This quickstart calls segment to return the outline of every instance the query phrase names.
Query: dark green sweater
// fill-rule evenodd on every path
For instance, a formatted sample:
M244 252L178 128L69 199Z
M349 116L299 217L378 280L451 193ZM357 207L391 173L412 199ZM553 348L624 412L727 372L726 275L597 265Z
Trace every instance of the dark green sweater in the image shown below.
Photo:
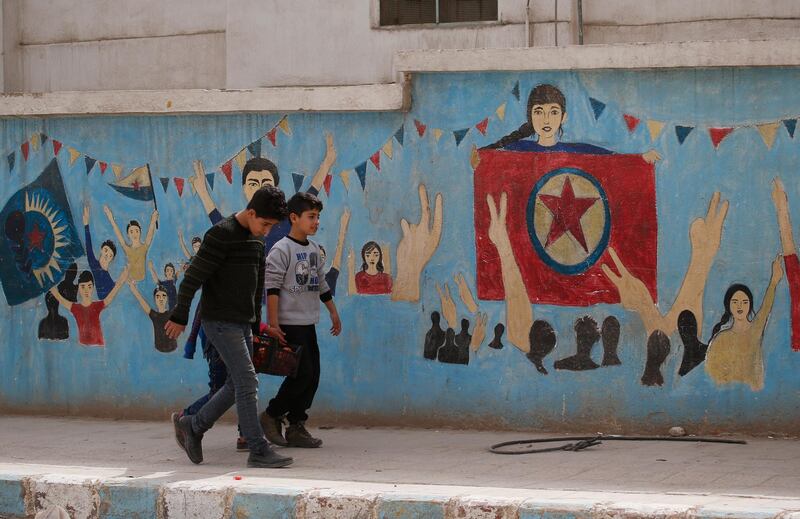
M187 325L191 303L196 291L202 286L201 305L201 318L205 320L215 320L231 322L256 324L260 322L265 270L264 242L252 234L232 215L222 220L206 232L199 250L192 260L178 291L177 303L172 312L170 320L181 325Z

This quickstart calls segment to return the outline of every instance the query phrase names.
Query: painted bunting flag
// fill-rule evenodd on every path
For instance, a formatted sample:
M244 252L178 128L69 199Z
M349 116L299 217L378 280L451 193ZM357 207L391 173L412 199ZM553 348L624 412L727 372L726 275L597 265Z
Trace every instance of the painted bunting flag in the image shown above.
M133 169L128 175L108 184L114 189L125 196L140 201L147 201L154 200L154 192L149 167L146 165Z

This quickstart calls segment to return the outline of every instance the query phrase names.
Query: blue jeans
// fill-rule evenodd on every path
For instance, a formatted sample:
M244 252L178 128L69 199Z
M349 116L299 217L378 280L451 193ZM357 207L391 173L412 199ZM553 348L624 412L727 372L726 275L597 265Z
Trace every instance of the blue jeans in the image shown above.
M227 369L225 364L213 345L209 345L209 348L204 348L205 352L205 356L208 363L209 384L209 392L198 399L184 410L184 415L192 415L197 413L210 399L217 391L223 387L227 379Z
M214 394L210 399L192 418L192 427L197 434L204 434L235 402L241 431L251 452L260 453L268 444L265 438L258 418L257 403L258 382L252 360L252 333L250 324L219 321L203 320L202 325L208 339L212 342L227 368L228 374L225 385Z

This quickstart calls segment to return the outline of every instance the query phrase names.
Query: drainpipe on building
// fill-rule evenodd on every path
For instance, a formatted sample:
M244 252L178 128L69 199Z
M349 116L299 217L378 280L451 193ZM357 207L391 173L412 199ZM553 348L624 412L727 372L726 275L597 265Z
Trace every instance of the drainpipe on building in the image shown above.
M582 0L577 0L577 9L578 31L578 44L583 46L584 42L583 25L582 4Z
M531 39L532 33L530 23L530 4L531 0L527 0L526 11L525 30L526 28L526 47L531 47L532 44Z
M558 0L554 0L554 35L555 45L557 48L558 44Z

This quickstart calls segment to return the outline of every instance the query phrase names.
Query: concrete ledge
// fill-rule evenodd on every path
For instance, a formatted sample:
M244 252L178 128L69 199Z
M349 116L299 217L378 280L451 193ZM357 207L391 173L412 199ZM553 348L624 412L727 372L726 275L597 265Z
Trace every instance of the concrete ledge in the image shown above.
M73 519L96 518L205 518L209 519L238 517L323 518L346 518L505 519L557 519L592 517L637 518L662 517L749 519L784 518L800 518L800 499L759 496L693 494L660 494L557 490L534 490L503 488L364 483L360 482L309 480L263 477L265 473L279 475L280 471L245 470L241 473L221 475L213 478L166 482L152 478L92 477L88 473L42 474L25 473L0 475L0 517L31 517L40 511L56 506L65 508Z
M93 91L16 94L0 94L0 117L76 116L93 115L213 113L246 112L282 112L312 111L319 112L399 111L407 109L409 97L403 84L374 84L352 86L267 88L250 90L214 90L184 89L153 91L136 90L118 91Z
M698 41L671 43L646 43L552 47L537 47L513 49L449 50L425 50L400 52L395 55L393 66L397 73L420 72L510 71L546 70L636 69L692 67L735 67L800 66L800 39L771 40Z

